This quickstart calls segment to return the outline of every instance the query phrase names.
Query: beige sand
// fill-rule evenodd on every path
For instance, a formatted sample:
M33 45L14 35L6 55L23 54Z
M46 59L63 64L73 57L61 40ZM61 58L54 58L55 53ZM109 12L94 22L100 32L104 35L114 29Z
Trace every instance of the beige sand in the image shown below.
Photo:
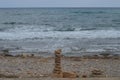
M9 79L4 78L0 79L1 80L120 80L120 78L80 78L74 79L66 78L62 79L64 78L25 78L17 79L19 78L15 79L16 78Z
M20 57L5 57L1 56L0 59L0 77L4 77L27 78L51 78L51 75L53 71L54 65L54 58L50 57L52 58L33 57L28 57L24 58ZM103 78L116 77L120 77L120 59L90 59L74 58L62 58L62 70L65 71L72 72L76 72L79 76L80 79L84 74L85 76L86 74L87 78L92 78L96 77ZM96 76L92 75L91 71L95 69L98 69L102 71L103 72L102 75L100 75ZM51 79L46 79L49 80ZM102 80L101 78L100 80Z

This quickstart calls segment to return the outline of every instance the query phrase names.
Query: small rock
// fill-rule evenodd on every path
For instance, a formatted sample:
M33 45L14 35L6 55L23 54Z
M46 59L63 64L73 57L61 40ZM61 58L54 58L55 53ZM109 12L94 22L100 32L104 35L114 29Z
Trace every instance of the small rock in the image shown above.
M79 76L74 72L63 72L63 78L77 78Z
M94 69L93 71L92 69L92 75L102 75L103 73L104 72L98 69Z
M84 74L83 73L82 78L87 78L87 76L88 75Z

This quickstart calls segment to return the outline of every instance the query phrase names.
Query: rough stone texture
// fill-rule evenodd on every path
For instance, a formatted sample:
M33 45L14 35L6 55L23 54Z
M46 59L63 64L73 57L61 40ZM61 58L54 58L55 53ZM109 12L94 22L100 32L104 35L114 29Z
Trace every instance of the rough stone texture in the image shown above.
M74 72L63 72L63 78L77 78L79 76Z
M55 77L62 78L63 76L61 65L61 49L57 49L59 50L55 50L55 66L53 72L53 77Z
M103 71L99 69L93 69L91 72L91 77L102 77L103 75Z
M95 75L102 75L103 73L104 72L98 69L94 69L93 71L92 69L92 74Z

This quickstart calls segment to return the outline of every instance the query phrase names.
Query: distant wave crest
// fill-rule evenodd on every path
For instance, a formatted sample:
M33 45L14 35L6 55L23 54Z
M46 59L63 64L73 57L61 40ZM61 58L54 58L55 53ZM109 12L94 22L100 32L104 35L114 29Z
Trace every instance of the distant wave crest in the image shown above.
M27 24L29 23L17 22L5 22L2 24L9 25L20 25Z

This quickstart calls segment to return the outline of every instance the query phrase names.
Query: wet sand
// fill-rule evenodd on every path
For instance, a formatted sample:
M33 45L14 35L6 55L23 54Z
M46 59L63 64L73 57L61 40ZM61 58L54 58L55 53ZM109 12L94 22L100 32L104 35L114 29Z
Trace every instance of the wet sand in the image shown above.
M51 78L51 75L53 71L54 65L54 58L52 57L45 58L41 57L16 57L0 56L0 77L3 78L34 78L38 78L42 80L53 80L55 79ZM85 75L86 78L105 78L118 77L119 79L112 79L115 80L119 80L120 75L120 58L116 59L111 58L107 59L103 59L99 58L100 59L90 58L73 57L62 57L62 70L65 71L70 72L74 72L78 74L78 79L84 77L83 75ZM103 72L102 73L101 75L97 75L97 76L92 74L92 71L96 69L98 69ZM93 79L88 79L91 80L95 80ZM54 80L58 80L60 79L56 79ZM65 79L61 79L59 80L63 80ZM103 79L99 79L101 80L105 80ZM108 80L110 80L109 78ZM105 79L106 80L108 79Z

